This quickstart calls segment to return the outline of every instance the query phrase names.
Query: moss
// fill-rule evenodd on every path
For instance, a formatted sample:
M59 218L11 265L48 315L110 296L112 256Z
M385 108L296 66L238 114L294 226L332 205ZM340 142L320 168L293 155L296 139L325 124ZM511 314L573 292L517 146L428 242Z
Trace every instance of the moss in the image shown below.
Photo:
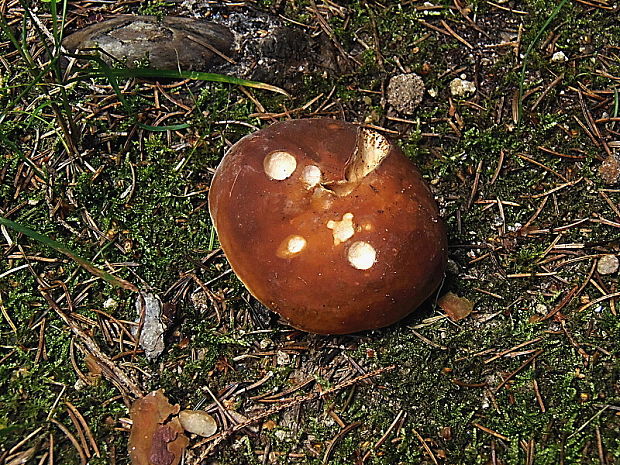
M396 365L390 373L300 409L298 428L278 424L275 430L238 436L216 452L221 464L262 463L257 452L269 444L277 463L288 463L287 452L307 453L306 463L321 464L326 445L341 430L326 414L330 407L347 423L362 422L336 442L329 463L352 464L371 451L367 464L432 463L416 432L444 463L489 464L494 454L505 465L526 462L521 441L533 441L536 464L598 463L597 430L610 464L620 456L620 420L613 407L618 401L620 323L606 300L581 310L582 305L603 295L593 284L552 319L540 321L541 312L553 310L572 286L584 284L593 264L590 259L557 268L551 277L509 278L505 274L541 272L539 261L578 251L584 254L615 253L620 240L616 229L591 221L558 232L553 229L596 214L617 221L599 189L604 187L597 174L601 153L575 121L584 115L573 88L611 89L611 80L601 75L598 59L606 47L617 47L620 31L615 17L606 11L568 3L547 30L557 35L552 49L539 43L527 58L525 90L542 87L525 99L523 124L513 124L510 103L520 80L520 58L499 48L491 63L475 61L488 50L469 50L453 37L436 33L418 20L439 24L442 19L470 42L486 44L446 0L435 4L444 8L425 13L401 2L350 2L345 18L331 14L329 21L339 43L356 52L361 65L340 76L307 75L293 101L260 93L261 102L270 112L299 107L315 96L333 91L331 110L353 121L372 115L376 122L403 132L399 142L408 156L415 160L441 200L449 230L451 267L444 287L475 302L475 314L460 322L424 319L440 315L431 302L395 327L346 338L312 338L288 332L270 334L270 349L279 350L296 337L313 347L295 357L301 362L319 363L326 349L344 351L366 369ZM207 83L184 96L197 105L195 112L167 123L186 122L191 126L179 134L152 133L138 129L132 136L108 134L105 142L84 137L81 157L54 173L51 191L28 184L14 200L12 183L24 163L13 147L2 147L0 197L3 212L20 205L11 218L69 245L94 263L124 263L118 274L164 294L188 270L205 282L221 274L223 260L206 264L201 261L217 244L205 202L209 177L227 146L251 131L234 120L259 126L267 123L250 115L256 110L251 100L231 86ZM0 273L13 271L0 281L1 300L17 331L0 315L1 357L9 356L0 365L0 445L12 445L39 426L56 431L45 419L58 399L53 415L64 422L64 400L72 402L87 419L104 457L92 463L107 463L115 449L118 463L125 463L126 435L115 428L128 411L122 402L108 401L119 393L106 381L76 390L77 377L69 359L70 332L48 307L28 269L13 270L22 260L0 260ZM199 312L181 295L166 352L154 364L136 356L132 361L144 390L165 388L171 399L185 407L212 402L205 385L215 392L261 379L270 369L274 375L256 391L263 393L290 388L299 374L296 366L275 365L269 356L229 363L237 356L259 354L264 334L254 331L242 284L231 275L214 283L228 307L220 325ZM135 320L134 297L97 282L84 286L90 275L53 250L9 232L27 254L55 260L30 264L47 281L64 280L71 295L81 295L74 311L94 320L106 299L113 298L119 306L108 311L116 317ZM382 92L384 82L402 66L419 73L438 96L425 96L412 125L392 126L380 93L360 93L359 89ZM517 16L477 0L470 3L471 15L494 39L498 24L515 29L523 22L521 52L528 48L557 4L550 0L529 1L520 6L530 14ZM57 125L46 103L26 117L16 109L0 122L0 135L30 155L36 129L41 135ZM455 69L466 65L482 74L478 92L467 101L453 99L447 88ZM149 121L150 97L137 86L127 95L129 116L113 128L130 134L137 121ZM10 102L11 88L27 82L26 69L12 64L11 75L0 92L0 105ZM566 182L558 174L571 181L584 177L581 183L555 191L531 227L548 233L519 230L541 206L544 193ZM285 16L311 25L315 20L308 2L285 3ZM53 162L67 159L58 136L51 134L39 146ZM503 219L495 203L467 205L478 163L482 162L476 200L515 202L503 206ZM70 464L79 462L71 445L58 434L57 455ZM45 317L47 359L36 360L39 335L35 325ZM377 450L371 450L401 411L407 419ZM486 362L496 353L540 337L521 352ZM532 104L559 73L565 77L532 111ZM150 1L140 12L165 15L168 4ZM232 407L244 412L256 405L245 395L232 399ZM95 134L109 131L109 122L95 118L86 122ZM592 280L614 293L618 280L594 275ZM87 211L100 230L126 251L99 237L84 217ZM548 250L558 236L562 244L583 244L581 249ZM564 50L568 63L550 63L550 52ZM92 336L110 353L114 352L95 326ZM605 70L617 76L620 65L608 56ZM322 389L335 386L334 379L315 374ZM533 363L522 367L532 350L542 350ZM539 146L580 158L565 158L542 150ZM607 191L612 203L620 203L620 193ZM76 352L77 366L86 371L82 356ZM508 440L493 436L476 425L506 436ZM608 106L594 104L595 118ZM502 151L502 169L492 184ZM514 374L504 387L495 391L508 374ZM56 209L51 219L46 194ZM536 399L535 381L546 411ZM70 97L83 102L79 89ZM499 100L504 99L503 111L497 115ZM359 39L372 48L364 51Z

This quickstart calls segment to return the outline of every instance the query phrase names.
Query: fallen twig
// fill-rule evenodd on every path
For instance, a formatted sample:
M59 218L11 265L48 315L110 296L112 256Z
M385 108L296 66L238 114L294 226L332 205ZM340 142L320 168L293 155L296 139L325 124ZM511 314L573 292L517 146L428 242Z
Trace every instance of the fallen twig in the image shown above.
M305 396L300 396L289 401L273 407L231 427L215 436L199 441L193 448L199 447L209 442L212 442L199 456L198 463L202 463L208 456L212 454L217 446L226 439L232 436L237 432L263 419L280 412L304 403L317 400L363 381L367 379L375 377L395 369L396 365L390 365L351 379L341 383L324 391L314 392Z

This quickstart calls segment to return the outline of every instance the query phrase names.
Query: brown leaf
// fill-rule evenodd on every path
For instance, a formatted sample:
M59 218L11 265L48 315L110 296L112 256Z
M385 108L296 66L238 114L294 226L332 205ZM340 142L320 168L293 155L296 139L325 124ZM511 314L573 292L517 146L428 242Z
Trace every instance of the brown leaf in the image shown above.
M438 302L439 306L443 309L449 318L454 321L460 320L468 316L472 312L474 304L468 299L458 296L452 292L448 292L441 297Z
M173 443L179 433L169 426L167 425L159 425L153 435L149 460L155 465L171 465L175 459L175 454L168 450L169 443Z
M130 414L132 421L132 426L129 441L129 451L131 459L133 465L178 465L185 449L189 442L186 436L177 416L180 409L179 405L171 405L161 389L151 393L135 401L131 408Z
M93 386L98 383L102 376L103 370L97 359L90 353L85 356L84 362L89 372L85 375Z

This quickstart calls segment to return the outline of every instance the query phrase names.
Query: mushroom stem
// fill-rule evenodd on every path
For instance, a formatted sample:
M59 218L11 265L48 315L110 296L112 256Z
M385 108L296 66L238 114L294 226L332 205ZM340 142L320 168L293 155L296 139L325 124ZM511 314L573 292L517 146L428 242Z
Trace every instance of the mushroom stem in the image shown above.
M365 177L377 169L390 152L391 147L390 143L383 135L365 128L359 127L357 133L356 143L355 148L350 157L345 164L344 169L344 180L321 183L322 187L333 192L340 197L350 195Z

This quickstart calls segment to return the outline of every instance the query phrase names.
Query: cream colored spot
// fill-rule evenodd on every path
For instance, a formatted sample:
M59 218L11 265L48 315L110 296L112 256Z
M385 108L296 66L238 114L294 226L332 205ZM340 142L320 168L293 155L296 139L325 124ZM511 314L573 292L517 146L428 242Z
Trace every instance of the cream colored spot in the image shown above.
M279 151L271 153L265 157L263 165L265 173L272 179L277 180L283 180L291 176L291 174L296 170L297 162L294 156L287 152Z
M366 270L372 267L376 260L376 251L371 245L363 241L357 241L350 245L347 256L349 262L355 269Z
M291 235L286 238L280 245L277 251L277 255L281 258L290 258L302 252L307 246L307 242L305 238L301 236L297 235Z
M308 165L303 169L301 177L302 181L306 186L307 188L311 188L315 186L321 182L321 178L322 174L320 168L314 165Z
M294 254L301 252L307 245L307 241L301 236L292 236L288 241L287 250L288 248L289 253Z
M333 231L334 245L338 245L348 240L354 235L355 231L353 225L353 213L345 213L340 221L335 221L331 220L327 222L327 227Z

